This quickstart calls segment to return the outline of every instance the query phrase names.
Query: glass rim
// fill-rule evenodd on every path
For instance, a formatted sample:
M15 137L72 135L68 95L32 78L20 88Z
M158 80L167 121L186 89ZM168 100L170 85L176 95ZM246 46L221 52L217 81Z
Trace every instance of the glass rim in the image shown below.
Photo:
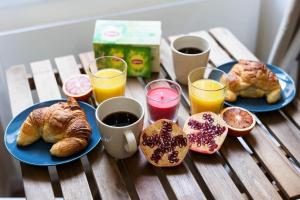
M227 86L223 84L218 81L214 80L215 81L221 84L223 87L219 89L202 89L193 85L190 79L191 74L201 69L210 69L215 70L220 72L224 75L225 75L227 79L228 74L222 70L221 70L216 67L217 68L213 67L206 66L208 67L202 67L196 68L191 71L188 76L188 84L192 87L198 90L205 91L209 91L214 92L226 89ZM207 78L202 78L205 79L209 79ZM208 80L212 80L214 79L210 79Z
M116 56L102 56L98 57L89 62L87 71L88 69L89 74L95 78L106 79L110 79L118 77L124 75L124 73L127 73L127 64L125 60ZM123 73L113 76L109 77L103 76L97 76L93 73L92 73L91 69L91 65L95 63L97 63L97 61L103 59L107 59L105 58L109 58L113 59L113 58L121 61L124 65L124 69L121 71L122 70L118 70L120 71ZM102 68L105 69L114 69L116 68ZM103 69L98 70L97 72L101 70ZM116 69L117 70L119 69Z
M148 99L149 99L156 102L170 102L181 98L181 96L182 90L180 85L175 81L170 80L166 79L156 79L158 80L154 80L148 83L145 87L145 94L147 98ZM158 82L162 82L162 81L174 84L177 88L179 88L178 96L174 98L172 98L165 100L160 100L154 99L148 95L148 91L150 90L146 89L152 84Z

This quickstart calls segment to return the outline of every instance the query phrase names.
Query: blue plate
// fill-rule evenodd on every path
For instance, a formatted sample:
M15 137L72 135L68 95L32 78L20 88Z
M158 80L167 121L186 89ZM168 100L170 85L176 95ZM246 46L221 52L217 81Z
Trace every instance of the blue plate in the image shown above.
M32 165L41 166L45 166L58 165L68 163L77 159L81 157L91 151L99 142L101 138L100 136L100 132L97 126L97 122L95 116L95 109L90 105L86 103L79 102L80 107L84 110L88 121L92 129L92 134L90 139L89 144L84 150L78 153L68 157L60 158L52 156L49 151L53 144L47 143L41 139L34 143L25 147L21 147L17 146L16 139L19 132L22 124L30 113L32 111L37 108L46 107L50 106L58 102L67 101L65 100L52 100L36 104L24 110L11 120L6 129L4 137L5 145L9 152L17 159L22 162Z
M281 99L277 102L273 104L268 104L265 99L266 98L246 98L238 97L238 100L235 102L225 102L226 105L231 106L237 106L242 107L249 110L249 111L256 112L265 112L277 110L285 106L292 101L295 96L296 91L295 90L295 85L293 79L284 71L280 68L270 64L267 64L268 68L274 73L275 73L278 79L282 89L281 95ZM237 63L237 61L233 61L222 65L218 67L220 69L227 73L231 70L232 66Z

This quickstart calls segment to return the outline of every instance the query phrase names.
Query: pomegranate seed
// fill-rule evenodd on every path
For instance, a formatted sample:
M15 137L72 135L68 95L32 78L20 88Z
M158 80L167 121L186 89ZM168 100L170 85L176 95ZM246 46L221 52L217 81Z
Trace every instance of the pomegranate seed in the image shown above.
M225 127L220 125L221 124L213 124L214 120L210 114L204 113L206 114L203 114L202 118L205 122L201 122L191 119L189 120L188 125L193 129L197 131L188 135L188 138L190 142L195 144L199 147L202 145L208 145L209 149L209 151L213 151L218 148L218 146L215 142L216 137L221 135L225 132L226 128Z

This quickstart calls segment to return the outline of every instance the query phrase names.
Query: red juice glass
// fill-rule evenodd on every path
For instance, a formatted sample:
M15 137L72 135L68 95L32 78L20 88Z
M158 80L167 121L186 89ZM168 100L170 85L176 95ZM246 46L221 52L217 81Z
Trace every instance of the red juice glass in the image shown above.
M148 113L150 123L152 123L160 119L167 119L171 120L174 122L178 121L177 120L177 114L180 103L181 92L181 88L179 84L173 81L168 80L164 79L159 79L151 82L147 84L145 88Z

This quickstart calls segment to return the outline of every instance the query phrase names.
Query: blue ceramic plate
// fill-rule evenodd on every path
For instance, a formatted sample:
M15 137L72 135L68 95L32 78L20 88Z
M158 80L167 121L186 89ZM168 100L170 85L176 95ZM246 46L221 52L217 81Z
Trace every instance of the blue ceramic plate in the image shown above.
M17 146L16 141L17 136L20 130L22 124L30 113L32 111L35 109L49 106L58 102L67 101L65 100L52 100L36 104L26 109L17 115L8 125L6 129L4 137L5 145L8 150L14 157L20 161L31 165L42 166L47 166L64 164L75 160L81 157L91 151L99 142L101 138L99 129L98 129L96 120L95 115L95 109L87 103L79 102L80 107L83 109L87 117L87 119L92 129L92 134L90 139L89 144L84 150L78 153L68 157L60 158L52 156L49 151L53 144L46 143L41 139L34 143L25 147L21 147Z
M296 91L295 90L295 85L293 79L284 71L280 68L272 65L271 64L267 64L268 68L274 73L275 73L279 80L282 90L281 95L281 99L277 102L273 104L268 104L265 99L266 98L246 98L238 97L238 100L235 102L225 102L226 105L231 106L237 106L242 107L249 110L249 111L256 112L265 112L277 110L285 106L292 101L295 96ZM217 67L227 73L229 72L233 65L237 63L237 61L233 61L235 62L230 62Z

